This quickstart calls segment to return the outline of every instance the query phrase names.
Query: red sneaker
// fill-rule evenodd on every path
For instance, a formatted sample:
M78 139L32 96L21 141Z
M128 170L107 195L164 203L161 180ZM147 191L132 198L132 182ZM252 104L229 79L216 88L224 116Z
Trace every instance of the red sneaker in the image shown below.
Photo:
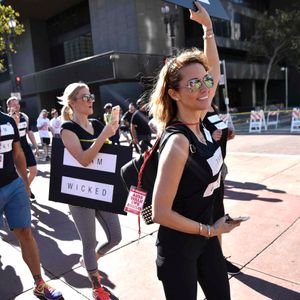
M93 289L93 300L111 300L110 295L110 293L106 291L103 287L98 287L100 288Z

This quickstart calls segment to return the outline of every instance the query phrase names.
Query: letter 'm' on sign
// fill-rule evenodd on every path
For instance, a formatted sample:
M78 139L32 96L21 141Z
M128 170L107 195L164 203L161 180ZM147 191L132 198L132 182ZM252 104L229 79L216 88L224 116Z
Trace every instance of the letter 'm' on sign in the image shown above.
M98 153L97 155L91 163L86 167L85 168L89 169L102 171L106 172L115 173L116 171L117 156L113 154L102 153ZM65 147L64 151L63 164L69 166L81 168L83 167L70 153Z
M112 203L113 199L113 194L114 186L109 184L100 183L92 181L83 180L75 178L70 177L62 176L61 189L61 193L82 197L91 199L96 200Z

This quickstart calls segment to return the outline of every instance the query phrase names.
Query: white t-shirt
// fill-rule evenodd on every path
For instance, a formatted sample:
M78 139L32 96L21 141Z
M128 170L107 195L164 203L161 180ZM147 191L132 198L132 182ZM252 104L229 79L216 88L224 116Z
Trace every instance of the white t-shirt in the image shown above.
M37 125L40 137L41 138L50 138L49 128L50 124L50 120L47 118L42 118L42 117L37 119Z
M54 130L54 134L58 134L58 135L60 134L61 122L60 118L52 118L50 121L50 125L53 129Z

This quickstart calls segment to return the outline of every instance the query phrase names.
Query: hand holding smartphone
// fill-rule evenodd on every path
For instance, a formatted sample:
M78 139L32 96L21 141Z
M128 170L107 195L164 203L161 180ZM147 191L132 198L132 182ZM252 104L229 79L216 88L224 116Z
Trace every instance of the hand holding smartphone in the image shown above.
M119 121L120 113L120 107L118 104L116 107L115 105L112 109L112 113L111 111L112 116L111 121L114 122L116 121L118 125Z
M231 223L233 224L238 223L249 220L251 218L248 216L241 216L233 218L231 218L227 213L226 217L226 221L227 223Z

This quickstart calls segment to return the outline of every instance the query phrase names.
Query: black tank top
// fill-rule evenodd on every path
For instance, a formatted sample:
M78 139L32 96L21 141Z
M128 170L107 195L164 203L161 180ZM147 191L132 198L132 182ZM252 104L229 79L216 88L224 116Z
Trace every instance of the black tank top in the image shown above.
M182 215L188 218L203 224L212 224L214 200L217 194L217 190L220 185L220 172L223 161L220 146L207 141L207 145L202 144L192 131L187 127L183 125L185 131L189 133L190 149L190 153L183 172L173 204L172 209ZM194 235L185 233L162 226L160 226L158 234L157 246L162 247L171 251L180 247L181 251L189 253L192 251L198 252L199 248L203 243L205 238L199 235ZM177 126L165 129L168 132L174 130L180 132ZM201 125L201 131L205 137L203 125Z
M64 122L61 126L61 131L65 129L69 130L75 133L78 137L80 141L83 150L87 150L91 145L91 141L92 142L99 136L102 131L104 127L104 126L101 122L96 119L89 119L92 125L94 130L94 134L91 134L85 130L78 124L72 121L68 121Z

